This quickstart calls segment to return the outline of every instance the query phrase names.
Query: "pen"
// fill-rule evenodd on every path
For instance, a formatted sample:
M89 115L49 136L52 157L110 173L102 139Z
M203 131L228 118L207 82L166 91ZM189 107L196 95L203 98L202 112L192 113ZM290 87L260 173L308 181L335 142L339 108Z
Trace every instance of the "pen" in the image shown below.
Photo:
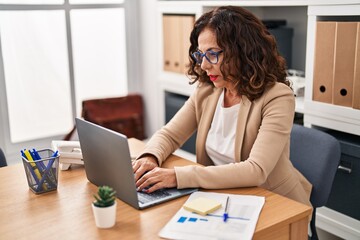
M49 171L47 175L46 173L46 177L48 181L48 184L52 185L52 187L56 187L57 182L56 179L56 175L55 177L52 171ZM42 159L40 155L36 150L37 149L33 149L33 152L34 154L37 158L37 160L41 160ZM45 165L43 161L39 161L39 162L42 166L43 167L43 171L45 171L47 167ZM56 157L58 153L58 151L56 151L52 156L52 157Z
M58 155L58 151L56 151L56 152L52 154L51 159L52 160L49 160L48 164L43 174L43 177L42 177L36 190L37 191L41 190L41 186L46 184L44 184L45 179L51 171L51 168L55 160L55 159ZM56 188L56 183L55 181L53 182L49 181L48 183L55 186ZM47 188L44 189L47 190Z
M228 218L228 214L229 200L229 195L226 200L225 210L223 216L223 221L226 222Z

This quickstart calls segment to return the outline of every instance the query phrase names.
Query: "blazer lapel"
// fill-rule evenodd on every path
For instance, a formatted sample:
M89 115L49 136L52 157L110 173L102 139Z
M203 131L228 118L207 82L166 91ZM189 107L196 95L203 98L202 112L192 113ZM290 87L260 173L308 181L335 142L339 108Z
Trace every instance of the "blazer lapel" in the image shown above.
M214 88L214 90L213 94L209 95L205 103L204 104L203 111L203 115L200 120L198 128L196 146L197 151L196 155L198 160L203 161L206 159L206 162L200 164L208 165L213 163L211 161L206 154L205 147L206 140L216 108L217 103L220 96L223 90L222 88L218 89L219 88Z
M242 147L245 134L245 129L248 117L252 103L247 97L243 96L242 99L240 109L238 115L235 143L235 162L239 162L242 161L241 156Z

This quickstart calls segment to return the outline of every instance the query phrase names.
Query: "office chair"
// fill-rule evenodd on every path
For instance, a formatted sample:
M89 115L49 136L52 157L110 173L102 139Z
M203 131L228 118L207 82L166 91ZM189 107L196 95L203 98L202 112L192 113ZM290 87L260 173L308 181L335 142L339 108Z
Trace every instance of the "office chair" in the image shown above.
M340 142L332 136L319 130L305 127L300 125L294 124L291 134L290 151L290 159L296 169L298 169L308 180L313 186L310 198L313 208L312 218L310 223L311 235L310 239L318 239L315 224L316 212L316 208L324 206L326 204L331 191L332 184L340 161L341 155Z
M0 167L4 167L8 165L7 164L5 156L1 148L0 149Z
M108 98L92 99L84 100L82 103L82 116L85 120L115 131L123 134L130 138L134 137L140 140L145 140L144 106L142 96L139 94L129 94L125 96ZM76 130L75 126L64 138L63 140L72 140Z

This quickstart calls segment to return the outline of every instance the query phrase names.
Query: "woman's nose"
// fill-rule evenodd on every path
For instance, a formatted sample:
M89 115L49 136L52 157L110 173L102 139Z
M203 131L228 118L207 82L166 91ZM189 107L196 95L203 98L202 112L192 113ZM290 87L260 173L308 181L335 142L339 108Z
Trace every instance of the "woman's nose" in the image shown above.
M204 57L200 66L201 66L201 69L204 70L208 69L212 66L211 65L205 58L206 57Z

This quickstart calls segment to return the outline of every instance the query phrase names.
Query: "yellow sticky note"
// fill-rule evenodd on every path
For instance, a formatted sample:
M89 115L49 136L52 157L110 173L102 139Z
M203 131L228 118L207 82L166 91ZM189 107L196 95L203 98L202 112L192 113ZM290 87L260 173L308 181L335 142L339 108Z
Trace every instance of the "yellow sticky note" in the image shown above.
M201 215L205 215L218 209L221 207L221 203L213 199L200 197L198 198L193 200L189 202L186 202L183 206L186 210L197 213Z

